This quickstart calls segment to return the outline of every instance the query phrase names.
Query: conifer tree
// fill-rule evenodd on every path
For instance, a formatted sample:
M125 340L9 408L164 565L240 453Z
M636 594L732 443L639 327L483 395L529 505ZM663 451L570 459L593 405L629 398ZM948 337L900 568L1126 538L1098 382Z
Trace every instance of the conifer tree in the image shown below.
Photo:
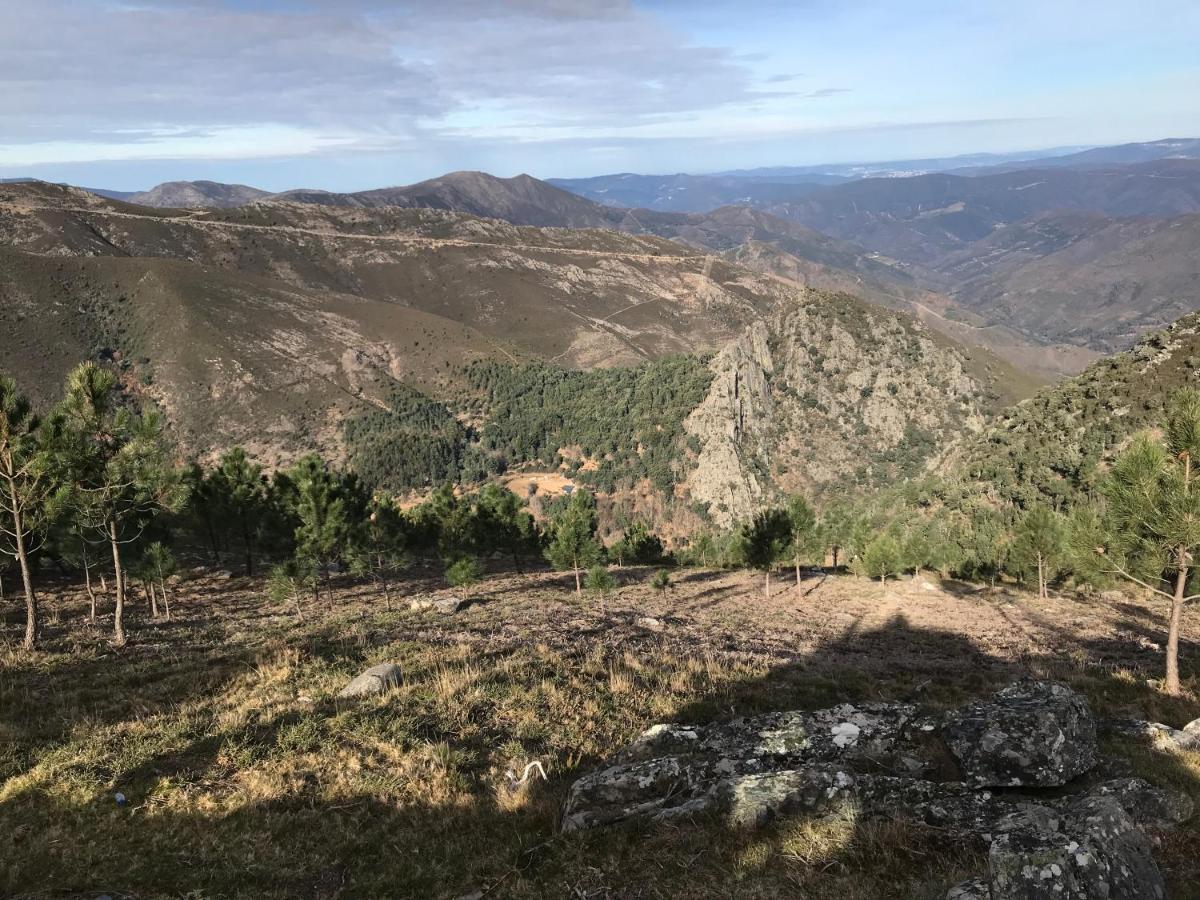
M319 574L325 585L328 603L333 606L332 573L335 565L346 559L355 537L355 528L362 521L363 503L355 480L332 471L317 454L308 454L300 459L287 474L295 492L293 511L298 523L295 534L297 556ZM314 580L314 598L319 600L318 583Z
M223 454L216 469L210 477L210 490L218 497L227 517L227 527L236 531L241 542L246 575L252 577L254 566L254 551L269 512L268 486L261 466L250 460L242 448L236 447Z
M764 596L770 597L770 575L775 566L785 557L791 547L792 531L792 521L785 509L767 509L758 513L752 521L743 528L742 537L743 552L746 563L764 573Z
M357 538L350 552L351 571L369 577L379 590L384 600L386 609L391 612L392 604L391 585L400 574L411 565L412 560L407 548L408 540L404 524L404 519L392 500L376 496L371 500L367 513L366 520L358 531Z
M1184 606L1200 596L1187 594L1189 579L1195 565L1195 554L1200 548L1200 486L1197 482L1197 463L1200 458L1200 392L1184 388L1170 402L1162 440L1148 433L1140 434L1114 465L1105 487L1107 539L1093 549L1108 571L1167 599L1170 603L1164 689L1173 696L1181 692L1178 653Z
M1021 572L1037 572L1039 597L1048 598L1048 582L1055 575L1064 555L1066 534L1062 517L1045 505L1036 504L1027 511L1018 523L1010 553L1012 564Z
M597 520L594 500L589 492L577 489L561 512L552 519L550 526L550 542L545 553L552 566L561 571L571 570L574 574L577 595L582 593L581 572L597 563L604 553L596 537Z
M790 552L795 571L795 582L796 596L800 597L801 575L801 566L811 563L813 559L823 557L824 544L816 514L805 498L801 496L791 498L788 507L788 516L790 520L791 543Z
M121 548L137 540L156 515L180 509L187 496L180 472L174 467L160 416L151 412L139 412L119 402L114 374L90 362L77 367L68 377L64 398L48 422L62 497L74 519L109 545L112 557L115 593L114 642L121 646L127 641L124 625L126 575Z
M23 646L27 649L35 648L39 633L38 601L32 582L30 558L43 544L51 518L53 485L47 450L39 434L40 422L27 398L20 394L16 384L11 378L0 376L0 552L14 560L20 572L26 607L26 620Z

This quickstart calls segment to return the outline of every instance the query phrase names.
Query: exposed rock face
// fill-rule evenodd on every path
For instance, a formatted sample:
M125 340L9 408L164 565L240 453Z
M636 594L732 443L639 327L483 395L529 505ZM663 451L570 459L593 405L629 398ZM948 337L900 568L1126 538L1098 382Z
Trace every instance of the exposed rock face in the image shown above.
M1152 900L1166 897L1162 876L1151 855L1149 841L1126 812L1112 797L1094 796L1079 799L1061 811L1033 805L1002 820L989 849L989 879L991 900L1051 900L1055 898L1076 898L1080 900Z
M372 667L356 677L339 693L338 697L345 698L381 694L399 687L403 680L401 667L392 663L384 663Z
M1045 682L1020 682L1002 690L994 698L965 707L944 732L949 747L962 766L965 780L976 786L1055 786L1062 785L1092 768L1096 761L1096 724L1085 700L1066 686Z
M1133 777L1097 783L1084 793L1039 792L1043 787L1063 785L1093 768L1097 760L1094 721L1084 699L1061 684L1020 681L987 700L942 716L923 715L911 705L880 703L841 706L825 710L780 712L710 725L655 725L614 757L608 767L578 779L568 794L561 828L570 831L633 819L668 821L700 813L715 814L737 827L757 827L787 814L825 815L848 810L860 820L901 818L975 835L991 846L988 877L957 886L949 896L956 900L1043 897L1109 898L1161 896L1162 881L1139 826L1168 828L1192 815L1190 799ZM955 758L963 768L948 780L938 780ZM991 785L1023 788L1001 792L983 789Z
M813 491L884 464L894 475L916 474L937 463L941 454L965 434L982 429L984 400L981 383L967 371L964 356L934 341L923 329L888 312L866 306L837 309L814 294L804 293L770 319L756 321L717 355L710 365L714 375L707 398L685 420L685 430L699 442L700 451L686 482L691 499L706 503L713 521L724 526L749 517L774 489Z

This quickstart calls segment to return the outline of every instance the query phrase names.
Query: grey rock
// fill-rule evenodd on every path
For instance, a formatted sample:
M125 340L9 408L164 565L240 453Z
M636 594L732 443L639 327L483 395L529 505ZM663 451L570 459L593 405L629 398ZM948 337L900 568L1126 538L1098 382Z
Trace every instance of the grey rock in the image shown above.
M946 895L946 900L992 900L991 888L986 879L980 878L973 878L953 886L949 890Z
M990 845L988 859L991 900L1150 900L1166 897L1163 878L1151 855L1149 841L1113 796L1080 798L1061 811L1032 805L1003 819Z
M1190 722L1181 729L1177 738L1177 742L1182 749L1194 751L1200 751L1200 717Z
M613 759L617 762L631 762L673 755L702 755L733 759L755 759L764 761L763 768L792 768L797 763L818 760L840 760L852 758L882 759L909 748L909 732L905 729L915 718L915 708L907 704L867 703L858 705L846 704L826 710L784 712L741 718L713 725L656 725L646 731Z
M1085 699L1067 686L1052 682L1022 681L1005 688L991 699L968 705L952 716L942 731L946 744L961 766L965 781L977 787L1026 786L1060 786L1086 772L1096 764L1096 724Z
M1104 725L1106 730L1111 733L1131 737L1147 739L1156 746L1173 750L1200 751L1200 719L1190 722L1180 730L1161 723L1129 718L1113 718L1105 721Z
M341 698L348 698L371 695L381 694L396 688L402 683L402 671L399 665L391 663L383 663L370 668L356 677L337 695Z
M453 614L466 607L469 601L456 597L435 598L431 597L418 597L410 600L410 609L414 611L425 611L432 610L444 614Z
M1141 778L1132 777L1102 782L1088 791L1088 797L1110 797L1116 800L1138 826L1146 828L1168 829L1187 821L1194 815L1194 803L1188 795L1173 789L1156 787Z

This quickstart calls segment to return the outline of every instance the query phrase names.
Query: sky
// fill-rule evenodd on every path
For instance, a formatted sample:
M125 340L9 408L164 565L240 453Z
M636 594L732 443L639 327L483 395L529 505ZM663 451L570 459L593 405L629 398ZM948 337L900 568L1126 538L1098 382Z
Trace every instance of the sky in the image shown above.
M479 169L503 176L574 177L627 171L655 173L885 160L1200 136L1200 3L1191 0L741 0L133 0L0 0L0 177L32 176L118 190L140 190L166 180L205 178L278 190L299 187L353 190L408 183L454 170Z

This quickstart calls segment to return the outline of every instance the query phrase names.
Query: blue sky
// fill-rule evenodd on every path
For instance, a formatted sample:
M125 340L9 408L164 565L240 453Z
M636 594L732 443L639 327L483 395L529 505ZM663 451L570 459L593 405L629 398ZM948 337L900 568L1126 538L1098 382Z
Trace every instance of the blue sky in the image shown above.
M176 0L0 0L0 177L27 175L115 189L141 189L167 179L206 178L280 189L303 186L347 190L405 183L457 169L483 169L500 175L579 176L621 171L666 172L877 160L1200 136L1200 4L1192 0L1007 0L887 0L708 3L697 0Z

